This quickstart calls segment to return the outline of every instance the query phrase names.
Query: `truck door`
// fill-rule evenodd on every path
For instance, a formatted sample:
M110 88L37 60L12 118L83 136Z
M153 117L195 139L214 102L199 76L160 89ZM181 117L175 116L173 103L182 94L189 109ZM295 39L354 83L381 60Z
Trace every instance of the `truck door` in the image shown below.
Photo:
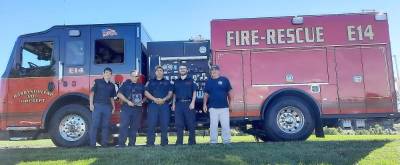
M10 74L10 78L8 84L8 107L7 126L13 126L36 127L40 126L43 113L58 95L58 65L59 57L58 53L59 51L58 47L59 43L58 38L44 37L34 37L30 38L22 38L20 43L13 57L15 57L13 67Z
M216 57L216 64L220 66L220 70L221 74L229 79L232 87L233 89L234 97L232 110L231 117L244 117L245 115L244 100L244 94L243 89L244 91L243 64L243 59L242 52L240 51L229 51L225 52L217 52L215 53Z
M89 89L89 70L90 48L90 28L86 26L82 26L80 27L71 27L64 30L61 41L61 52L60 50L62 65L62 79L60 82L60 95L70 92L78 92L85 93L84 89Z
M120 86L124 80L128 78L130 72L134 69L139 69L139 66L137 66L138 58L141 58L140 54L134 53L139 49L136 44L136 39L139 38L139 34L136 33L139 31L138 27L130 25L96 25L91 27L91 37L90 41L91 45L90 68L90 85L89 90L93 85L94 80L102 77L102 75L104 68L109 67L113 70L113 76L111 81L115 83L116 86ZM121 104L116 104L116 108L117 110L112 117L112 123L117 123L119 120L119 105Z
M341 47L335 48L336 67L337 75L338 90L340 111L341 114L350 114L365 113L366 111L365 99L364 80L364 75L362 65L362 59L360 47Z
M119 25L111 26L93 26L91 29L91 56L90 75L101 75L105 67L110 67L113 71L113 75L125 74L129 74L131 70L136 69L136 61L137 63L136 54L136 38L139 37L136 33L138 31L135 26L117 26ZM140 59L140 54L138 56Z

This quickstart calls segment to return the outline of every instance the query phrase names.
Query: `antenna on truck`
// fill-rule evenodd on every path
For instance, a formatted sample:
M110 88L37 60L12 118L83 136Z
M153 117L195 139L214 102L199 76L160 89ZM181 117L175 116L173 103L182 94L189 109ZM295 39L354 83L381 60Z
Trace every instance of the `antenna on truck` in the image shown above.
M66 0L64 0L63 3L64 3L63 8L64 8L64 12L62 13L64 13L64 17L63 24L66 25Z

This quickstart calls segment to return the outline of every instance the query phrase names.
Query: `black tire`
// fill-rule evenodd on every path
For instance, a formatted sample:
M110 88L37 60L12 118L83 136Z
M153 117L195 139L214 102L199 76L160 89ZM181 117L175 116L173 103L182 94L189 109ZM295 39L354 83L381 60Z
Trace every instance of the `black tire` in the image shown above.
M52 140L55 145L61 147L75 147L84 146L88 145L89 137L89 131L91 123L91 114L88 108L82 105L76 104L70 104L63 107L56 112L51 118L49 132ZM76 127L72 128L75 130L79 129L79 131L71 131L74 132L80 132L75 134L78 136L70 136L73 138L69 139L63 137L71 138L64 133L62 133L64 129L61 129L60 125L63 121L69 121L66 119L72 119L77 121L81 127ZM84 122L84 125L81 123ZM65 128L67 127L62 127Z
M311 108L302 100L296 97L292 96L287 96L281 98L274 102L270 108L266 112L264 118L264 126L266 134L265 140L278 141L295 141L306 140L312 133L315 127L315 120L311 112ZM285 118L289 120L284 122L283 117L280 123L285 123L283 124L278 124L278 112L280 115L280 117L285 116L285 115L281 113L291 114L295 114ZM285 124L292 125L288 127L285 127ZM294 116L296 118L290 118ZM294 122L296 124L290 124Z

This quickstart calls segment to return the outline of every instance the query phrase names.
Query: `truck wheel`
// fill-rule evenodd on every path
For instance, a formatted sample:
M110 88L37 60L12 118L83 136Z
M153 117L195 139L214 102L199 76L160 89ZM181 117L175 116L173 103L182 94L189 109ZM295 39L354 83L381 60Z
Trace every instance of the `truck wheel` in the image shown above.
M310 136L313 131L315 127L315 122L310 112L311 108L302 100L296 97L291 96L287 96L282 98L278 100L272 105L270 109L267 109L266 115L264 119L264 126L266 130L267 139L271 139L273 141L285 141L302 140L306 140Z
M56 146L65 147L74 147L83 146L88 144L89 134L89 130L91 122L90 117L91 119L91 114L89 110L84 106L76 104L70 104L72 105L67 105L63 107L55 113L50 122L50 135L53 142Z

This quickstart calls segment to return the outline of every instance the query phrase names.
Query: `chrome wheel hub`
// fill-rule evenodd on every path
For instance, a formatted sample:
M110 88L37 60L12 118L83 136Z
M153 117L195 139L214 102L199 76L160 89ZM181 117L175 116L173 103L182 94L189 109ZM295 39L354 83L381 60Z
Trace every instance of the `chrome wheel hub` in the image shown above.
M87 124L84 119L80 116L75 114L71 114L66 116L61 120L59 127L59 130L61 137L68 141L76 141L80 139L85 133L87 128Z
M280 130L286 133L294 134L295 133L299 132L304 126L304 116L300 109L296 107L290 106L286 106L288 107L285 107L280 110L279 111L277 115L277 124Z

